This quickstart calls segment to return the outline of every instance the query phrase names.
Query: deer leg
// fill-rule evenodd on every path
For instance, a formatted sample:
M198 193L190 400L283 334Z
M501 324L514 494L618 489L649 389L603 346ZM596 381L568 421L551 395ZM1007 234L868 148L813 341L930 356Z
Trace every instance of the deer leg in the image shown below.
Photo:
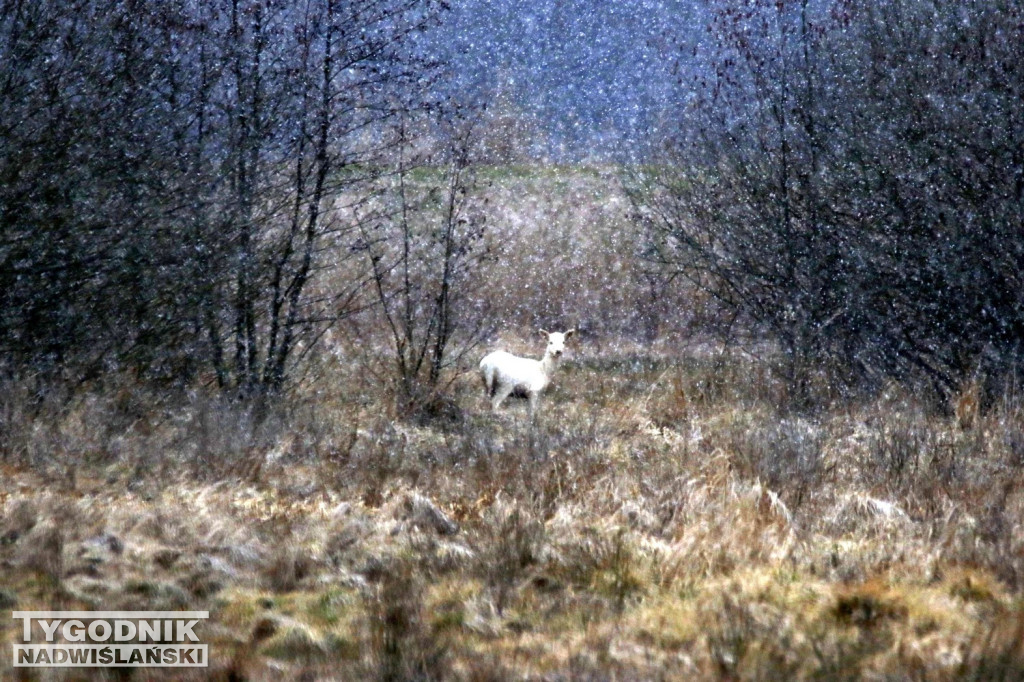
M492 404L492 408L495 412L498 410L501 404L512 392L514 387L511 385L503 385L499 383L496 385L493 396Z

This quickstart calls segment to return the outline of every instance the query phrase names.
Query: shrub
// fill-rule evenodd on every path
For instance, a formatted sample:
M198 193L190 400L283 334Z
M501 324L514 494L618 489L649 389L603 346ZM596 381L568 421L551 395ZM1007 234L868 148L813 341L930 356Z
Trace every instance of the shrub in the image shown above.
M924 384L945 400L970 376L999 377L1024 359L1020 274L1024 268L1024 164L1024 101L1017 95L1024 80L1024 7L1016 0L965 9L954 0L902 0L884 5L858 0L820 5L805 0L738 2L712 2L710 71L697 75L695 103L679 133L667 141L666 157L633 176L632 194L650 234L649 255L671 275L680 275L715 298L725 319L771 336L789 361L791 384L800 389L817 367L830 367L835 378L849 385L875 384L883 377Z

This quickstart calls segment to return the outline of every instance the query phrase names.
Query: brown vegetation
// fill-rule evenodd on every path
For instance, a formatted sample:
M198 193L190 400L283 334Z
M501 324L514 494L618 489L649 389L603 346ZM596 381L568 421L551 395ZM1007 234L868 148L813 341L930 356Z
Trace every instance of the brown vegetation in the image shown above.
M127 406L157 402L154 396L91 396L39 404L7 403L7 415L22 409L32 418L5 424L0 594L8 608L205 608L213 616L203 629L215 669L262 679L287 676L399 679L1017 679L1024 670L1021 627L1023 407L1013 395L966 425L894 388L884 396L808 414L791 410L770 362L735 353L693 351L671 357L637 349L600 352L586 343L569 357L550 409L533 429L521 404L491 415L472 375L455 379L449 396L461 419L416 426L386 418L389 392L347 393L341 366L260 426L238 405L194 395L160 399L153 411L132 413Z
M269 407L241 403L210 388L148 388L135 377L110 378L93 390L10 379L0 389L0 602L5 609L209 609L202 636L211 646L212 673L232 679L801 679L1018 679L1024 669L1022 642L1024 402L1012 386L993 404L978 404L976 387L967 383L952 410L893 384L875 395L849 395L818 374L794 393L789 366L764 347L731 348L681 339L694 312L684 290L653 296L630 248L638 242L612 177L599 170L481 170L490 259L468 289L474 315L491 306L492 346L532 355L531 326L581 323L579 343L570 350L536 426L518 402L492 414L473 369L483 347L443 374L433 397L414 418L403 418L402 386L390 371L392 349L373 308L334 329L303 365L300 380ZM8 620L5 639L19 636Z

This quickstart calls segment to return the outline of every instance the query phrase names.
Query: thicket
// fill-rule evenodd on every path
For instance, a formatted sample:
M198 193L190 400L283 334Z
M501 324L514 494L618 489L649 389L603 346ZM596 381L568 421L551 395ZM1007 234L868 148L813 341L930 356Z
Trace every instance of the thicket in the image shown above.
M355 286L316 286L329 272L361 257L352 247L358 227L342 210L371 196L369 180L385 171L396 145L405 144L392 124L400 115L423 120L439 70L415 50L415 37L435 24L444 4L434 0L368 0L295 3L272 0L220 0L197 3L142 2L137 0L0 1L0 265L0 347L6 371L82 381L113 372L131 372L143 379L189 383L199 378L245 396L278 390L298 360L326 330L357 309Z
M446 4L439 0L328 0L300 5L272 0L221 0L194 5L115 0L0 2L0 310L0 349L6 374L86 379L122 373L189 386L199 380L239 395L262 395L279 389L323 335L344 320L348 337L384 336L390 376L406 403L433 393L443 371L486 332L484 299L502 299L510 317L570 315L613 305L617 314L562 322L612 336L630 328L650 341L690 312L669 310L662 289L632 258L632 230L598 211L617 201L600 181L551 182L572 207L593 211L601 226L572 241L502 207L485 228L473 163L497 157L489 136L511 143L501 113L482 120L484 130L451 116L439 126L441 65L426 60L418 36L437 22ZM993 2L825 0L708 0L705 37L680 46L680 105L677 134L630 179L629 188L662 274L681 276L711 296L723 333L741 330L778 342L798 393L821 377L854 386L889 379L925 383L945 397L968 381L1012 378L1024 349L1024 224L1024 8L1019 0ZM561 284L586 277L604 288L569 297ZM501 268L536 280L530 287L496 283ZM532 229L528 253L501 249ZM551 219L569 225L566 215L550 209Z
M793 383L805 389L823 366L833 370L827 377L849 387L891 379L921 383L945 397L973 378L995 386L1014 373L1024 353L1024 32L1024 4L1017 1L898 0L894 2L785 0L711 0L709 24L701 42L679 46L679 61L704 60L692 80L679 83L689 104L679 112L677 133L667 140L664 156L632 178L633 197L652 238L650 254L669 274L682 277L715 297L724 331L751 330L777 341L786 353Z

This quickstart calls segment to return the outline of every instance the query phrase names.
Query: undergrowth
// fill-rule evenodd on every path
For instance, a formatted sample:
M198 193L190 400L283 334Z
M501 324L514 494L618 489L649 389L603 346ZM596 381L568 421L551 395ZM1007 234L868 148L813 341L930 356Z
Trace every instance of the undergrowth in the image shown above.
M1024 409L1014 393L966 418L895 387L842 403L825 396L811 409L789 402L784 384L765 359L703 350L673 355L582 346L567 359L535 425L517 402L492 414L474 376L453 377L443 401L458 417L395 419L386 389L346 390L346 377L294 392L263 413L201 391L152 392L126 381L115 390L41 392L11 380L0 397L0 603L7 609L208 609L212 672L249 678L430 679L1012 680L1024 677L1022 585L1024 566Z

